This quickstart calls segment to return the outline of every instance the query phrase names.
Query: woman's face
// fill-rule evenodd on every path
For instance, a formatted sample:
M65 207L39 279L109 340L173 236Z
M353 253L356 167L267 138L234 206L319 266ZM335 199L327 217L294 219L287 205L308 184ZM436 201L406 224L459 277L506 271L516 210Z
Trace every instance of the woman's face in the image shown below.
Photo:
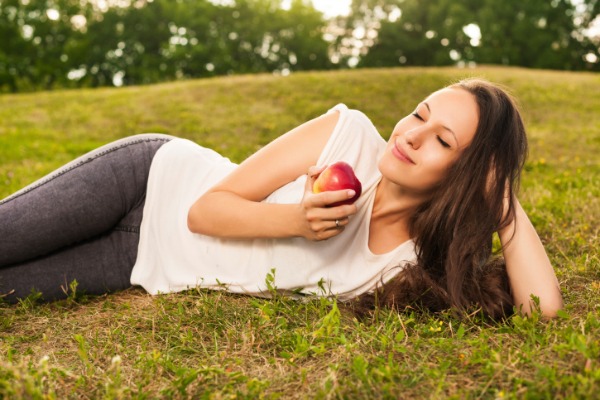
M379 163L379 168L384 178L398 185L403 189L421 194L428 194L432 188L444 178L449 168L460 156L462 152L471 142L475 134L478 122L478 108L474 96L466 90L455 88L446 88L434 93L417 105L415 111L398 122L391 135L384 154Z

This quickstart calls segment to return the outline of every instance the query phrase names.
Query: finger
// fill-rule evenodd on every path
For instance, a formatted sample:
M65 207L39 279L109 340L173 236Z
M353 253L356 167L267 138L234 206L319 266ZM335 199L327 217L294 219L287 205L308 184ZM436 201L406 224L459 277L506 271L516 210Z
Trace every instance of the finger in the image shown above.
M355 196L355 191L351 189L344 189L346 190L328 191L322 192L314 195L312 199L312 205L316 207L326 207L339 202L345 201Z
M347 223L343 220L339 220L334 220L321 221L318 223L313 224L312 228L315 233L325 232L332 231L340 230L344 229L344 228Z
M333 227L334 229L343 230L345 226L349 223L349 218L345 217L347 218L335 219L333 222Z
M318 232L315 237L314 240L318 241L325 240L329 239L336 236L340 234L344 229L343 227L339 228L333 228Z
M315 230L332 227L330 226L335 220L346 221L349 217L357 213L357 206L353 204L351 205L344 205L333 207L311 207L306 213L306 217L309 222L317 224L323 223L324 225L315 226Z
M320 174L326 167L326 166L312 166L308 168L306 183L305 187L305 191L308 192L312 193L315 180L317 179Z

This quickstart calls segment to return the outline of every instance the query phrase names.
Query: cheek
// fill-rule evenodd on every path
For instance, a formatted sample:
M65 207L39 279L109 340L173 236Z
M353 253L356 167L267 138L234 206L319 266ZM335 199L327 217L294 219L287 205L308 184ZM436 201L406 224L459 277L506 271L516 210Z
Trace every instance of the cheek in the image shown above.
M426 152L421 153L422 157L421 160L423 165L427 166L427 169L434 171L444 170L450 165L452 160L446 155L442 152L437 149L433 148ZM435 147L434 145L430 147Z
M448 171L454 162L454 158L450 157L446 154L436 151L432 151L427 154L421 161L423 166L425 167L423 172L428 175L429 181L437 181L444 178Z
M391 134L390 136L390 140L394 137L396 137L400 135L415 126L415 122L411 122L410 116L406 116L397 123L393 129Z
M391 134L387 142L388 146L396 140L399 135L399 131L396 129L394 129L394 130Z

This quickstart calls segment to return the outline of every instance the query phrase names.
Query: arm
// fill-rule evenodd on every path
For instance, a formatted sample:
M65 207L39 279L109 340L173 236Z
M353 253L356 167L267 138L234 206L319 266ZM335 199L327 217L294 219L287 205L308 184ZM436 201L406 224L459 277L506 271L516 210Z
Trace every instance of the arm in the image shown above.
M515 304L518 307L522 306L523 312L529 314L533 306L531 295L538 297L540 301L540 307L542 314L548 317L556 316L556 312L563 307L563 303L558 282L552 266L543 246L532 224L517 199L515 199L515 218L510 224L499 232L499 236L504 249L503 251L507 270Z
M356 207L352 205L326 208L325 205L351 197L347 191L325 192L314 195L311 190L312 184L322 169L313 167L309 172L304 198L301 204L269 204L260 202L277 189L306 173L310 166L315 165L339 118L339 113L330 113L305 123L273 141L246 160L233 172L199 198L191 207L188 214L188 227L193 232L212 236L233 238L284 237L300 236L312 240L322 240L339 234L342 229L334 229L336 218L344 226L347 222L347 217L356 212Z

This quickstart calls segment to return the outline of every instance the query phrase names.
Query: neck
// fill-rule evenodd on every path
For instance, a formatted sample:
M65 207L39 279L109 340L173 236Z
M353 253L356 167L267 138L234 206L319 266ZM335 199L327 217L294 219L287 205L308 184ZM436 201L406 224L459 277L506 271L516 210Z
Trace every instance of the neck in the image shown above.
M372 217L378 219L389 220L390 224L402 221L407 221L417 208L421 204L428 198L425 194L412 192L408 191L394 183L388 180L383 177L377 187L374 202Z
M382 178L376 190L370 224L369 241L369 246L372 251L377 254L384 253L393 249L410 238L409 225L409 221L416 209L424 200L424 196L420 195L412 194L404 190L397 185Z

